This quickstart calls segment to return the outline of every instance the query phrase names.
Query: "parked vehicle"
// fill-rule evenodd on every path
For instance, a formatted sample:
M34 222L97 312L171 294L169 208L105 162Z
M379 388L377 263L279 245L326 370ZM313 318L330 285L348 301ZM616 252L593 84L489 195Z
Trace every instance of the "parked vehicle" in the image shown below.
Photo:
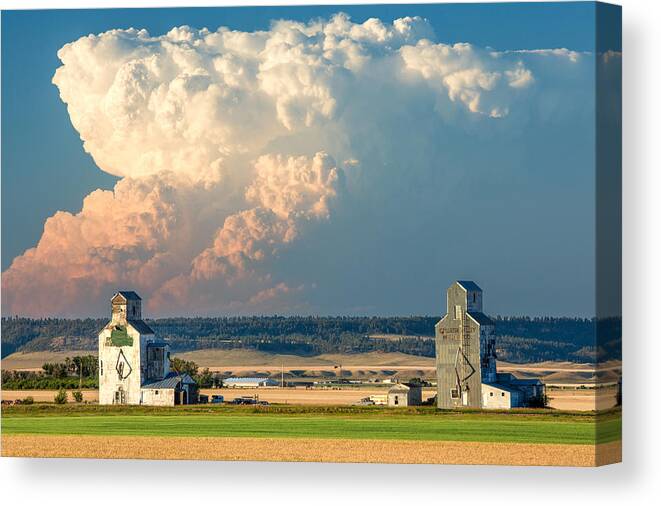
M220 404L224 402L224 396L222 395L212 395L211 398L211 403L214 404Z
M255 398L251 397L236 397L232 402L232 403L242 405L252 405L257 404L257 400Z
M371 399L368 397L364 398L361 399L361 400L354 404L354 405L359 406L366 406L375 405L375 402Z

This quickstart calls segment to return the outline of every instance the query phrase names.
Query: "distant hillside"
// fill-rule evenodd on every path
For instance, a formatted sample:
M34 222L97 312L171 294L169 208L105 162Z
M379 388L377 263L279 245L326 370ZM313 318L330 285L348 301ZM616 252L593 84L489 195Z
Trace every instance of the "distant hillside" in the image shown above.
M316 356L306 356L277 354L249 349L202 349L192 351L175 353L176 358L195 362L200 369L207 368L224 376L268 376L278 380L284 376L288 381L312 381L342 377L349 380L368 381L387 378L404 381L413 378L423 378L434 382L436 374L434 358L395 353L373 352L345 354L324 354ZM522 378L539 378L548 384L590 385L596 382L616 384L621 376L621 362L615 361L600 363L598 368L588 363L560 362L549 362L517 364L499 361L498 365L499 371L513 373ZM90 354L96 355L95 351L73 351L67 352L17 352L2 359L3 374L15 369L41 371L44 363L64 362L67 357Z
M430 357L423 357L394 352L389 353L377 352L372 352L348 354L323 354L315 356L307 356L280 354L274 354L261 351L240 349L228 350L217 349L213 350L205 349L178 353L176 357L186 360L193 361L201 367L242 366L271 366L278 369L282 364L290 367L299 365L309 367L333 367L339 364L345 367L366 365L373 366L411 366L434 367L434 359Z
M99 319L58 319L54 318L40 319L18 318L1 318L1 330L2 358L16 351L54 351L76 349L92 349L95 345L95 337L107 322Z
M433 334L438 317L430 316L393 317L272 317L170 318L147 321L154 330L178 352L202 349L217 349L221 350L248 349L271 353L302 356L316 356L324 354L340 354L384 352L431 357L435 354ZM519 363L549 361L594 362L598 356L600 360L621 358L619 334L621 325L620 320L608 320L599 323L602 338L598 348L595 339L597 325L595 320L575 318L559 318L495 317L498 353L500 360ZM25 352L82 350L94 350L97 345L97 333L107 323L107 319L50 319L2 318L2 357L18 351Z
M22 370L42 370L42 366L46 363L62 363L68 357L91 355L97 355L97 351L85 350L70 350L66 351L48 351L26 352L17 352L2 358L2 371L19 369Z

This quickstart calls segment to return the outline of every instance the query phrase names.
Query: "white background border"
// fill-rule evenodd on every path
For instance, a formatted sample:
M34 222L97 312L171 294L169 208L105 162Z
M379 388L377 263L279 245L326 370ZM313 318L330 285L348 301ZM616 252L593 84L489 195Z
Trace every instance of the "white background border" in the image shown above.
M497 505L531 504L535 506L578 504L620 504L628 506L656 503L661 496L661 472L660 459L661 407L657 393L661 354L658 316L661 311L661 284L660 211L661 133L659 129L661 26L660 1L622 0L623 9L624 113L624 364L624 464L595 469L462 466L215 462L114 461L63 459L0 459L0 495L4 504L64 505L83 504L126 506L133 504L218 504L222 503L284 505L394 504L409 505L424 501L437 505L460 501L464 506L482 502ZM183 6L184 0L138 1L0 1L0 8ZM196 0L192 5L278 5L313 4L305 1L233 2ZM327 2L317 3L406 3L402 2Z

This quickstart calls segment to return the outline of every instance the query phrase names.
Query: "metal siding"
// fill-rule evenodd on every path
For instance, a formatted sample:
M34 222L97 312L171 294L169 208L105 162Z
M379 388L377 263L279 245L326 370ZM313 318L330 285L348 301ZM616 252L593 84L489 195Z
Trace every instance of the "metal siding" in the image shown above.
M456 281L447 289L447 314L435 327L436 335L437 394L437 406L442 409L448 409L463 406L477 408L481 407L482 401L481 387L480 346L480 325L467 318L466 322L469 347L468 350L463 349L462 320L455 318L455 307L460 306L462 314L467 312L468 306L467 291ZM465 388L467 392L467 404L463 402L462 395L457 399L451 398L451 390L456 387L455 361L458 349L462 349L471 365L476 370L465 383Z

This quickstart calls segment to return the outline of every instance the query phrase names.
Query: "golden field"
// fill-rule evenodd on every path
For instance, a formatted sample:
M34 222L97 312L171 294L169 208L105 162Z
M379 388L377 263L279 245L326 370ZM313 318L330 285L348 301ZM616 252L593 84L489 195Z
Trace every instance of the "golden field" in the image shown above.
M399 463L420 464L466 464L560 466L592 466L621 461L621 441L593 446L586 445L458 442L434 441L300 439L197 437L114 436L19 435L2 435L2 457L46 457L132 459L261 461Z
M254 350L239 349L233 350L204 349L173 354L175 357L195 362L200 368L208 367L211 371L229 374L244 375L255 373L281 374L282 370L286 373L325 373L315 375L331 377L336 376L341 368L344 376L351 377L382 376L411 376L416 375L435 376L435 365L434 358L398 353L374 352L349 354L327 354L308 356L277 354ZM498 371L514 373L522 377L538 377L548 384L586 384L617 382L621 368L621 362L614 361L601 364L597 367L593 365L567 362L547 362L524 364L518 364L498 362ZM66 352L16 352L2 359L2 368L6 370L41 370L42 363L63 361L66 356L85 355L97 355L95 351L74 350Z

